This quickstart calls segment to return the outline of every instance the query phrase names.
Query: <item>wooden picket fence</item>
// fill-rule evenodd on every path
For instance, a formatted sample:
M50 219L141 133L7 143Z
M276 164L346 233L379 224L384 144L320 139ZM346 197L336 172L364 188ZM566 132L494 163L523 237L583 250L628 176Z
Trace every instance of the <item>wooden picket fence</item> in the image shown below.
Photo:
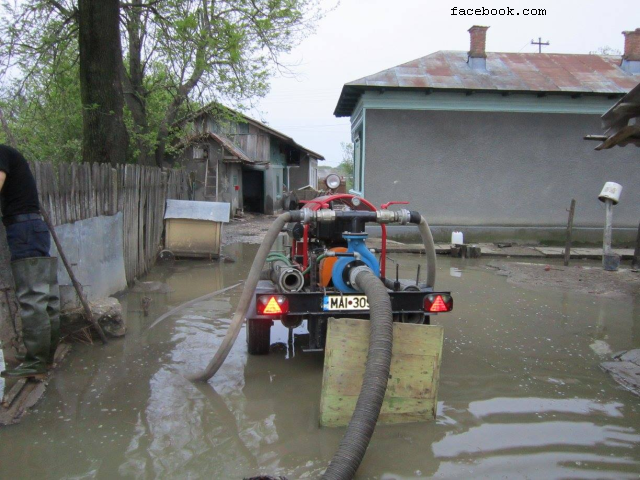
M115 168L107 164L54 164L41 162L31 162L30 165L36 179L41 205L47 211L53 225L60 225L98 216L108 216L123 212L124 228L123 239L126 277L129 284L146 273L154 263L162 242L166 199L189 199L189 178L187 172L180 170L162 170L158 168L135 165L120 165Z

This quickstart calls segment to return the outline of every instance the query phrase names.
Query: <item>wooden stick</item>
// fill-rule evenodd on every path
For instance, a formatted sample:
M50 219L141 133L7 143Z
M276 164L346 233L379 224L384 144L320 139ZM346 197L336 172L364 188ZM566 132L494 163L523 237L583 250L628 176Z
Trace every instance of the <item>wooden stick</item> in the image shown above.
M636 244L632 261L632 266L635 270L636 269L640 267L640 224L639 224L636 242Z
M572 235L572 231L575 209L576 204L576 200L572 199L569 211L569 216L566 235L566 242L564 256L564 266L568 266L569 264L571 247L572 239L571 240Z
M60 256L81 302L89 323L95 328L104 344L108 343L107 337L98 322L94 318L91 310L83 292L82 286L78 281L64 253L63 252L61 244L53 226L47 214L44 209L41 209L42 216L49 229Z

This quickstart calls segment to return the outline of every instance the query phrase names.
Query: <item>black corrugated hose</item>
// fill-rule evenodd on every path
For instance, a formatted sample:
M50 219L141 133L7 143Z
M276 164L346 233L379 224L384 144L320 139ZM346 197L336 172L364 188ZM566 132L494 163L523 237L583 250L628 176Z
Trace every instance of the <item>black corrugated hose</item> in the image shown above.
M370 339L363 383L353 415L337 451L323 476L326 479L344 480L353 478L363 458L375 428L385 394L390 371L393 337L393 322L391 301L387 290L381 280L370 269L364 269L356 275L355 282L357 286L367 297L370 307Z

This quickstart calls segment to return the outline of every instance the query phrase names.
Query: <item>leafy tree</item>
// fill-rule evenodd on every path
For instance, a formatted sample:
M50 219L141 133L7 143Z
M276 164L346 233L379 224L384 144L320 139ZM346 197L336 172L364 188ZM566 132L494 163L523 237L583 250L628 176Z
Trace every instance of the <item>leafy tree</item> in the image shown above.
M210 101L220 101L242 108L244 103L267 93L269 76L286 69L281 58L312 31L323 13L317 0L130 0L119 4L124 61L119 64L126 108L125 117L133 143L133 153L141 163L160 165L175 128L175 120ZM5 98L15 98L11 93L19 89L16 81L34 77L41 78L59 75L61 55L68 57L77 52L78 6L75 0L25 0L16 6L8 0L1 0L6 10L0 33L3 40L1 55L7 73L18 71L16 76L2 85ZM39 67L43 62L52 65L50 72L42 72Z
M614 48L607 45L607 46L597 48L595 51L590 51L589 54L596 55L620 55L623 53L619 50Z
M338 166L338 168L343 176L345 176L347 183L347 190L353 189L354 175L354 147L353 143L341 142L341 146L343 151L343 156L342 160Z

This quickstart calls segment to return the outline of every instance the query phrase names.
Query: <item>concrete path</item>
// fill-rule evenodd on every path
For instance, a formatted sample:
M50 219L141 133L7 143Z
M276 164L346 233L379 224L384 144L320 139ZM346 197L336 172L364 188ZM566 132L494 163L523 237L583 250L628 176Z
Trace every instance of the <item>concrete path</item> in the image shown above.
M482 256L499 257L542 258L564 258L564 248L560 247L522 246L517 245L500 247L495 244L477 244L481 249ZM406 244L390 240L387 243L387 253L424 253L424 247L420 244ZM571 258L576 259L602 259L602 248L571 248ZM633 255L633 249L614 249L614 252L620 255L623 260L631 259ZM379 252L381 248L381 239L377 238L371 238L367 240L367 245ZM450 254L451 249L451 245L447 244L436 244L436 253L441 254Z

